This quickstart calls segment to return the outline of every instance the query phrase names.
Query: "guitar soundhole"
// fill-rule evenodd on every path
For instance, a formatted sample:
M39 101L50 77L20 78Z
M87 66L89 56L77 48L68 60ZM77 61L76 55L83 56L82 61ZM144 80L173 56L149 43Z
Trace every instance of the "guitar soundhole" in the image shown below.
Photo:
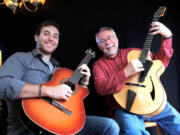
M71 89L73 92L73 94L76 94L78 92L79 86L78 85L74 85L74 84L68 81L68 79L65 79L61 80L60 84L65 84L71 87Z

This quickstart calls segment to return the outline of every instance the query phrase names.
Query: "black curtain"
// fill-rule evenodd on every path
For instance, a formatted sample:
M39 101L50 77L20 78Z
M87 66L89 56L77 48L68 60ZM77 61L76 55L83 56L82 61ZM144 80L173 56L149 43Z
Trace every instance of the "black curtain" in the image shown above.
M172 30L173 34L173 42L174 54L168 67L161 77L161 80L165 88L169 102L180 112L180 78L179 80L180 72L177 70L180 69L180 53L178 53L179 49L180 39L178 38L180 35L180 25L177 12L178 10L177 3L166 0L139 0L131 1L133 0L119 1L114 0L108 1L101 1L103 0L94 1L88 0L83 2L59 0L47 0L44 6L39 8L37 12L33 13L27 12L24 8L20 9L14 14L4 5L0 5L0 41L3 46L4 51L3 56L3 62L12 54L19 51L30 51L35 47L34 36L35 31L41 22L47 19L51 19L57 21L61 28L61 34L58 48L54 56L59 61L61 66L69 68L73 70L76 68L84 56L86 49L91 48L96 51L96 58L93 59L89 65L91 68L94 61L98 59L102 54L98 49L95 40L95 34L101 26L108 26L114 28L119 38L120 48L137 47L142 48L144 42L155 11L162 5L167 7L165 15L158 20L162 22ZM105 98L96 94L93 84L92 77L91 79L89 96L85 100L86 114L107 116L107 107L105 102ZM151 51L155 53L159 49L160 43L160 36L155 36L153 40Z

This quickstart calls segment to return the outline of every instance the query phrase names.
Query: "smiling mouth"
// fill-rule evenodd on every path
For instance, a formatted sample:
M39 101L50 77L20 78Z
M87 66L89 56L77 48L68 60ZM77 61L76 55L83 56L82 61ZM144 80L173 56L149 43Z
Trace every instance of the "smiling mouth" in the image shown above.
M114 44L110 44L106 46L106 49L110 49L108 48L113 47L116 45Z
M45 44L49 47L55 46L51 43L47 43Z

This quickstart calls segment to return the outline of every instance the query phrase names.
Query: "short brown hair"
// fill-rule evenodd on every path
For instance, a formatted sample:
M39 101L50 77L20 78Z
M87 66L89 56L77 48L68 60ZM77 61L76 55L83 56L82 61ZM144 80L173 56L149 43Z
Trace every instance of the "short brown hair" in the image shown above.
M58 23L54 21L50 20L45 20L47 21L42 22L37 29L35 34L38 35L39 35L43 27L48 26L53 26L57 28L59 32L60 30L60 28Z

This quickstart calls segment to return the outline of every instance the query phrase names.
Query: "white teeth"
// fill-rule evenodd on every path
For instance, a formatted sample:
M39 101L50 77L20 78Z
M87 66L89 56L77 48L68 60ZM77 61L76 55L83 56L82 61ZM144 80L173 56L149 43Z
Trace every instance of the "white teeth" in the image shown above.
M46 44L49 46L53 46L53 44L49 43Z
M114 44L110 44L106 46L106 50L107 49L111 47L115 45Z

